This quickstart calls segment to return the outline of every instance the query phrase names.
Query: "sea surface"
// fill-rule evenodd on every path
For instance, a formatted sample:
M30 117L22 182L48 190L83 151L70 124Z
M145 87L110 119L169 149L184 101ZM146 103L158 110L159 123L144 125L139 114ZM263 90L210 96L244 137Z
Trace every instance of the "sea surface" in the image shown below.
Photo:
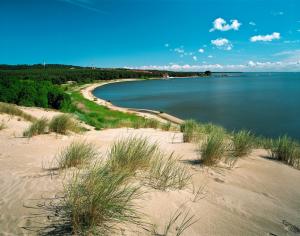
M221 125L230 130L234 130L247 129L258 135L270 137L276 137L285 134L300 140L300 73L232 73L225 76L215 75L209 78L180 78L165 80L148 80L110 84L94 89L94 95L110 101L116 105L124 107L152 109L169 113L183 119L195 119L201 122L210 122Z

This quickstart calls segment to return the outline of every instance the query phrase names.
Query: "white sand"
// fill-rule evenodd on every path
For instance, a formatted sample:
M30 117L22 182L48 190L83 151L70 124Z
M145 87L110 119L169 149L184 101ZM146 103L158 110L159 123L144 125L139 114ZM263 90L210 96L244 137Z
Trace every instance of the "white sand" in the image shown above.
M193 183L196 188L206 185L201 200L194 202L190 200L195 198L191 188L179 191L169 191L165 192L152 190L139 201L140 211L147 214L149 222L159 225L160 231L172 214L183 204L198 221L187 230L184 235L268 235L272 233L276 235L294 235L285 230L281 220L285 220L300 227L300 171L280 163L263 158L269 154L264 150L254 150L251 155L240 160L235 168L231 170L220 168L209 169L187 163L186 160L197 160L196 146L192 144L182 143L182 133L166 132L150 129L142 129L136 130L123 128L100 131L89 131L84 134L66 136L51 134L37 136L30 139L22 138L22 132L30 123L10 116L0 114L0 123L3 119L8 127L0 132L0 235L34 235L35 233L22 229L22 227L35 225L34 220L26 218L33 213L41 213L40 211L24 207L24 205L33 205L43 197L53 196L60 191L65 180L63 175L50 176L43 166L48 168L58 152L75 139L85 139L95 144L100 153L104 156L113 141L121 137L127 137L131 135L149 136L149 140L158 142L164 151L169 152L173 151L180 156L193 175ZM47 116L51 117L58 112L26 108L24 110L37 117ZM140 235L145 235L147 232L140 230ZM137 235L137 233L130 232L125 235Z

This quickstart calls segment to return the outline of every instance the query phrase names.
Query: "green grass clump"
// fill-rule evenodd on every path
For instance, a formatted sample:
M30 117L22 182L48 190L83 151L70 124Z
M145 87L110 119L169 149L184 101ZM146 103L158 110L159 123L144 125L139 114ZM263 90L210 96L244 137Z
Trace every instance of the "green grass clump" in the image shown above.
M251 150L253 147L253 141L254 137L251 133L250 131L248 131L242 130L238 132L233 134L232 141L233 144L232 155L236 157L241 157L247 155L251 152Z
M161 129L165 131L169 131L171 129L172 125L172 123L171 122L168 122L164 123L161 125Z
M173 154L166 158L165 154L161 153L154 158L153 158L150 164L149 175L148 179L149 185L155 189L163 190L170 189L182 189L186 187L190 183L191 179L191 175L186 167L179 163L177 158L174 158Z
M160 126L160 122L158 120L154 119L146 119L145 124L144 123L145 128L151 128L156 129Z
M226 133L226 130L222 127L218 125L215 125L211 123L206 123L204 124L198 124L199 126L199 132L205 134L210 134L215 132Z
M195 141L196 137L198 133L199 127L198 123L194 120L188 120L184 122L180 127L181 132L183 132L183 140L184 142L188 142Z
M33 136L46 133L48 125L48 121L47 119L43 117L44 118L39 119L35 121L23 132L23 136L26 137L33 137Z
M120 170L134 174L138 170L147 169L151 160L155 155L158 149L156 144L149 144L146 138L131 137L126 139L120 140L114 143L109 153L109 165L113 171Z
M61 114L63 115L58 115L52 118L49 125L49 130L60 134L67 134L68 131L71 131L77 133L81 131L82 129L76 120L74 120L71 116L66 114Z
M7 127L4 122L5 121L1 121L0 126L0 130L2 130L6 128L7 128Z
M298 143L285 135L279 138L275 141L274 142L272 149L271 148L272 157L279 161L281 161L287 164L295 167L298 168L300 167L300 148Z
M86 141L74 141L65 149L59 154L57 158L58 166L61 169L80 166L81 165L85 164L94 159L97 155L97 151L91 143L87 143Z
M200 148L201 154L201 158L203 162L203 164L211 166L216 164L221 161L225 154L226 154L227 146L224 133L222 132L214 132L210 134L209 134L204 142L201 146Z
M140 219L134 207L133 200L138 199L141 194L139 186L132 184L128 182L129 174L125 172L110 172L105 164L97 164L88 169L87 173L78 173L72 178L70 183L66 188L65 192L64 209L70 220L71 227L74 235L109 235L114 231L114 227L119 223L133 223L138 224L140 223Z
M26 120L32 122L36 120L36 118L24 112L16 106L12 104L9 104L0 102L0 113L4 113L7 114L21 117Z

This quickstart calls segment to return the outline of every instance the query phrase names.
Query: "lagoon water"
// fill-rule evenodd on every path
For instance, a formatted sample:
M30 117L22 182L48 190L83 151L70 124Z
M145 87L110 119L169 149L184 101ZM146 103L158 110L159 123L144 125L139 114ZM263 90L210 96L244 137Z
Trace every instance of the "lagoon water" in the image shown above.
M276 137L280 135L287 134L294 138L300 139L300 73L241 73L237 74L227 74L227 76L213 76L209 78L180 78L165 80L149 80L109 84L94 90L94 95L110 101L114 104L122 107L143 108L156 110L166 112L184 119L195 119L201 122L210 122L221 125L230 130L248 129L257 134L269 137Z

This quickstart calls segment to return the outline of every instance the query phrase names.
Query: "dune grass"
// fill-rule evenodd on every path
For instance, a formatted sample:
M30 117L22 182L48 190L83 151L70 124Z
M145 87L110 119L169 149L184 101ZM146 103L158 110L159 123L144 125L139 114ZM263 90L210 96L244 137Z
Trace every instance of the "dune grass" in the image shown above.
M0 126L0 130L2 130L8 127L6 125L4 122L4 121L1 121Z
M219 131L215 131L208 135L206 139L200 148L201 158L202 162L206 165L211 166L215 165L220 162L225 155L227 150L227 144L225 139L225 135L224 133Z
M87 163L95 158L98 154L96 149L93 145L92 143L89 143L85 141L73 141L68 147L61 151L57 157L58 167L61 169L80 166Z
M233 133L232 142L232 155L236 157L240 157L248 155L251 151L253 147L254 136L252 135L250 131L241 130L241 131Z
M128 137L130 138L120 140L115 142L112 147L108 155L109 159L109 164L112 170L112 171L119 170L130 173L134 174L138 170L143 170L148 169L151 159L157 154L158 148L156 144L150 144L146 138L132 137Z
M299 168L300 166L300 148L299 143L298 143L285 135L285 136L280 137L276 140L273 142L273 146L271 149L272 157L277 160L285 163L294 167Z
M158 120L154 119L147 119L146 118L145 123L144 127L146 128L150 128L157 129L160 127L160 122Z
M196 138L197 140L197 134L199 134L199 124L194 120L186 120L180 127L180 129L183 134L183 141L186 142L190 142L195 141Z
M35 121L23 132L23 136L26 137L32 137L36 135L43 134L47 132L48 124L48 119L44 118L39 119Z
M151 160L149 172L149 176L147 179L148 185L155 189L158 189L163 191L169 189L182 189L189 185L191 181L191 175L188 169L184 165L179 163L177 157L176 159L172 153L168 158L164 153L160 153Z
M64 210L69 216L72 229L74 235L110 235L114 230L117 223L129 223L140 224L140 218L134 206L133 201L141 196L140 186L127 182L131 174L124 172L112 172L103 164L96 164L88 169L87 172L83 173L79 172L73 176L69 185L66 185L64 203Z
M161 124L161 129L165 131L169 131L172 127L172 123L171 122L168 122Z
M49 124L49 130L56 133L63 134L67 134L68 131L71 131L77 133L83 130L82 129L82 128L76 120L71 117L71 115L65 114L60 114L62 115L58 115L52 118Z
M6 103L0 102L0 113L3 113L11 115L18 116L24 119L24 120L32 122L36 120L36 118L24 112L16 106L12 104L8 104Z

